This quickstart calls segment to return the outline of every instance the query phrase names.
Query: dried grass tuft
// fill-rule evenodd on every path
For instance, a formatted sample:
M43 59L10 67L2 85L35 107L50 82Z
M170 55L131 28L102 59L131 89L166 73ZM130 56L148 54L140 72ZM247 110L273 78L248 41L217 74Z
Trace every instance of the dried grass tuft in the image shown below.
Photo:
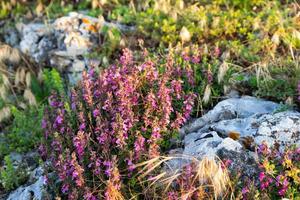
M9 45L5 45L5 44L0 46L0 63L6 63L14 65L19 64L21 60L21 56L19 50L11 47Z
M218 83L221 83L223 80L229 68L228 63L224 61L220 66L218 73L217 79L218 77Z
M205 89L203 99L203 103L206 104L208 103L211 96L211 86L208 84Z
M35 97L31 91L30 89L26 89L24 92L23 96L25 100L26 99L28 101L29 105L37 105L37 102Z
M6 119L8 119L11 115L11 111L9 107L7 106L3 108L0 110L0 122L1 122Z
M191 176L190 180L193 186L191 190L186 190L186 188L181 188L180 185L175 187L179 192L182 199L189 199L195 193L200 194L200 199L207 199L208 197L217 199L220 197L226 196L229 190L230 186L230 180L228 171L222 167L222 163L219 159L215 158L208 158L206 157L201 160L195 159L197 158L182 155L177 157L163 156L157 157L139 164L137 167L143 167L139 172L140 175L139 178L143 182L150 182L147 190L153 191L166 194L174 184L180 177L185 176L184 168L175 170L171 172L168 170L160 170L162 165L168 166L168 161L175 159L184 159L189 161L194 164L193 171L193 176ZM157 187L161 187L161 191L156 191ZM146 180L145 181L145 177L151 177ZM210 192L209 192L204 188L208 188ZM159 197L163 199L162 195L159 195Z

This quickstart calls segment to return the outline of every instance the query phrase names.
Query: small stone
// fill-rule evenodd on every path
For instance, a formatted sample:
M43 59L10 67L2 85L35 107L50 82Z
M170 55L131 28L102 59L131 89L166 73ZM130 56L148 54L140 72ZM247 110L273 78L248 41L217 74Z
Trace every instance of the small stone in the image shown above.
M89 42L89 38L85 37L78 32L72 32L68 34L67 34L65 38L64 42L66 46L67 51L77 55L81 55L87 53L87 52L91 47L92 45L90 41Z
M68 72L80 72L84 71L85 67L85 62L80 60L74 60L71 66L70 68L69 66Z
M81 72L79 73L68 73L67 76L70 86L73 86L77 84L82 78L82 74Z
M51 66L54 66L61 72L65 71L72 62L70 59L64 57L58 56L57 57L54 53L53 56L51 56L50 62Z
M20 41L19 35L18 34L16 30L17 29L11 28L7 28L9 29L5 29L4 38L5 43L6 43L14 47L18 46Z

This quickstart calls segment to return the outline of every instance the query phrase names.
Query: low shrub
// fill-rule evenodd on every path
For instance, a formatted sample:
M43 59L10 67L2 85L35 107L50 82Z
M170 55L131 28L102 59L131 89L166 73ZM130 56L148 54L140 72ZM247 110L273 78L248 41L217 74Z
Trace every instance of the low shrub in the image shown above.
M102 70L98 74L92 69L88 72L83 72L83 79L77 88L71 92L70 98L64 98L54 93L50 98L50 107L46 110L42 124L44 131L44 141L39 149L43 159L50 159L49 170L53 170L58 174L61 185L58 193L70 199L77 199L82 197L86 199L117 199L138 196L143 197L137 177L137 169L136 164L148 159L154 158L158 156L169 147L169 139L176 136L178 128L189 118L194 104L195 96L192 91L192 87L186 87L188 80L193 81L193 73L188 73L187 69L181 66L176 66L171 55L157 59L148 59L146 50L142 61L135 60L131 51L125 49L117 64Z

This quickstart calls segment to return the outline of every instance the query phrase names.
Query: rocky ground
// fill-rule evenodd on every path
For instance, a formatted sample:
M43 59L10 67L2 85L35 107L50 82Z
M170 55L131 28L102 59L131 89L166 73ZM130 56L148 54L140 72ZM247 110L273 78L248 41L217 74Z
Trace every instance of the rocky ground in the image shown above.
M290 110L281 111L281 105L276 103L247 96L230 98L220 102L210 111L202 117L197 119L193 122L183 127L181 131L183 148L172 151L178 155L187 156L191 156L199 158L216 156L222 159L229 159L233 161L233 171L237 171L237 167L242 171L245 176L250 177L257 175L258 171L256 170L258 166L257 160L254 149L254 145L259 145L265 142L271 147L278 145L281 149L294 144L300 147L300 113L296 111ZM176 169L186 163L188 159L172 160L171 168Z
M240 170L244 177L249 177L256 176L258 172L258 165L256 155L253 147L255 144L259 145L264 141L271 146L278 144L283 148L288 145L295 144L300 147L300 113L292 110L281 111L281 105L276 103L247 96L239 97L229 98L220 102L210 111L202 117L195 120L181 129L182 142L182 148L170 150L170 155L176 155L183 158L172 160L167 164L174 171L190 161L184 157L192 156L197 158L210 157L216 156L222 159L230 159L232 163L230 170L235 171ZM30 162L32 155L21 155L17 154L13 156L16 165L27 163L30 177L27 183L9 194L7 199L12 200L21 200L35 199L40 200L49 198L50 194L45 191L45 181L42 168L34 162Z

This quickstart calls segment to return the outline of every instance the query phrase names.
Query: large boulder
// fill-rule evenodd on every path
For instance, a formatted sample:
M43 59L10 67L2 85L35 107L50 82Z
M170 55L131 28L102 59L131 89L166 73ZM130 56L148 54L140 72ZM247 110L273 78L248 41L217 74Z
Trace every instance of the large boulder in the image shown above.
M300 113L295 111L288 110L282 111L280 104L251 97L245 96L237 98L231 98L220 102L210 111L202 117L195 120L181 129L180 131L183 138L182 144L184 148L176 155L181 158L169 162L171 169L177 169L188 163L187 157L194 157L201 159L205 157L209 157L213 158L217 157L223 160L231 160L232 164L230 169L234 172L241 171L243 175L250 177L256 175L258 166L256 154L253 147L266 142L270 147L277 145L282 149L288 146L293 145L300 146Z

